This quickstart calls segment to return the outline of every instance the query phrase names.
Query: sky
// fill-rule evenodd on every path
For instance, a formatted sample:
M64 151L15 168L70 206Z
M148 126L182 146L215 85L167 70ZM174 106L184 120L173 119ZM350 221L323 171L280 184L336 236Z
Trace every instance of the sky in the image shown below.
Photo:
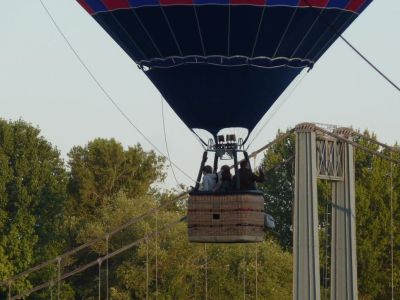
M67 160L67 154L73 146L86 144L95 138L115 138L126 147L140 143L146 151L153 147L139 135L114 107L90 77L57 31L38 0L0 0L2 11L0 22L0 118L11 120L22 119L40 128L43 136L60 150L62 157ZM249 152L257 149L273 139L278 129L285 130L303 122L314 122L347 126L376 133L380 141L391 144L400 141L400 94L365 63L344 43L338 39L293 91L282 96L261 121L254 131L266 124L262 131L250 146ZM162 121L161 96L153 85L124 52L92 18L73 0L43 0L67 38L101 84L138 128L162 151L166 153ZM375 0L344 34L347 39L396 83L400 85L400 0ZM197 173L203 150L195 137L164 101L166 133L171 159L194 179ZM170 169L164 187L172 187L176 185ZM178 181L187 185L194 184L177 170Z

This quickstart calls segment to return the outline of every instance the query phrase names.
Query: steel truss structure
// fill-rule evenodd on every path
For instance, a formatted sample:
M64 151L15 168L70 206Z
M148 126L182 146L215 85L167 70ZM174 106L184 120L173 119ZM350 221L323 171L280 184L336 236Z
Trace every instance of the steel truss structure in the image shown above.
M314 124L304 123L296 126L295 181L293 236L294 271L293 282L293 300L317 300L321 299L320 281L319 236L317 179L329 180L332 184L331 243L331 270L330 280L331 284L330 299L345 300L357 300L357 285L355 203L355 187L354 170L353 147L351 143L347 143L346 140L351 141L351 130L344 128L334 129L333 135L328 135L325 130L321 130ZM332 137L336 135L341 138Z

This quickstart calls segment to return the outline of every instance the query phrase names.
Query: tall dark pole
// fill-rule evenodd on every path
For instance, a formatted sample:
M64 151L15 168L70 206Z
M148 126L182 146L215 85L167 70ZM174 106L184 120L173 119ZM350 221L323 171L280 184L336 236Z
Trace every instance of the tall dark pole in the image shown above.
M239 173L238 164L237 151L235 150L233 150L234 165L235 171L235 173L236 177L235 175L236 180L235 185L236 189L240 189L240 182Z
M213 171L215 173L217 173L218 167L218 157L219 159L218 154L219 153L215 152L214 162Z
M250 162L249 156L247 152L248 151L243 151L244 157L245 157L245 161L247 161L250 171L252 170Z
M195 189L195 190L199 190L200 185L200 181L201 179L204 166L207 160L207 151L204 151L202 160L201 164L197 178Z

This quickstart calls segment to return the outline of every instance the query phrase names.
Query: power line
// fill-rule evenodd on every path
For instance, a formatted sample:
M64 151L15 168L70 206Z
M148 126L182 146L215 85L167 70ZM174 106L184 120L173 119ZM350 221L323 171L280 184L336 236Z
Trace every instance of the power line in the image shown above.
M139 129L115 101L112 96L108 93L89 68L69 41L65 34L63 32L50 12L43 1L39 0L43 8L57 30L80 63L84 68L95 83L111 103L118 111L129 123L139 134L143 138L163 157L167 157L143 132ZM174 162L170 161L171 164L185 176L192 181L197 182L193 178L184 171L177 165Z

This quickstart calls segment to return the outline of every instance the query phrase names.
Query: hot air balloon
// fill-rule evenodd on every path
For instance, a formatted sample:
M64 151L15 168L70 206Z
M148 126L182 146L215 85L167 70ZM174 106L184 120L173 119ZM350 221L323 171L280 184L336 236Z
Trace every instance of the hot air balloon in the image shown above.
M218 160L225 156L232 157L237 167L237 154L243 152L245 160L249 160L244 145L249 135L261 118L303 69L312 68L315 63L340 35L373 0L76 0L125 51L153 83L183 122L200 137L206 148L198 178L201 179L201 171L207 159L207 151L215 151L214 170L218 167ZM194 190L189 201L189 236L192 241L217 242L262 241L263 197L256 191L233 192L229 195L208 195ZM250 219L237 227L237 219ZM202 132L210 134L208 139L203 137ZM198 219L196 224L191 224L191 219ZM231 224L226 229L220 224ZM234 130L226 135L226 129ZM235 211L226 216L226 211Z

